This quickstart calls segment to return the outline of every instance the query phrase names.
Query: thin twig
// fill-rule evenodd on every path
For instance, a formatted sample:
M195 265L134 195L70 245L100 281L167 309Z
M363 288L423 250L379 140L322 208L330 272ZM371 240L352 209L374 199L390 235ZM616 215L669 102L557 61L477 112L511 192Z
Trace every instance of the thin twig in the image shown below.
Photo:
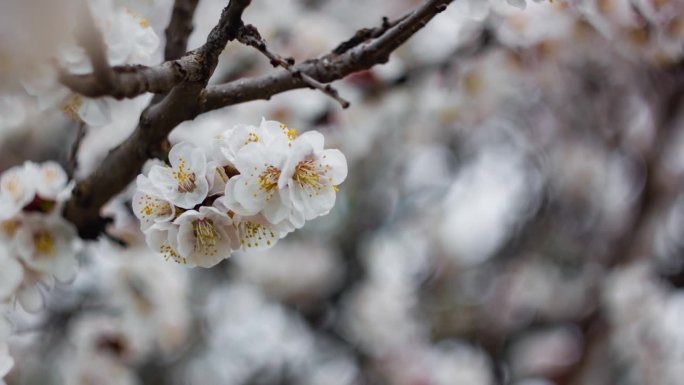
M293 58L285 58L270 51L267 46L265 41L261 36L256 28L252 25L244 25L239 31L237 38L241 43L254 47L268 58L274 67L280 66L292 74L292 76L301 78L304 83L314 89L317 89L334 99L344 108L348 108L350 103L338 95L340 93L330 85L319 82L310 76L297 70L294 66L295 63Z
M86 124L82 121L78 123L77 128L76 136L70 150L67 161L67 175L70 180L73 179L78 166L78 161L77 157L79 148L86 133Z
M390 22L387 17L383 17L381 26L373 28L364 28L357 31L354 36L338 45L332 52L335 54L340 55L361 44L367 41L378 37L385 33L388 30L411 15L410 12L395 20Z

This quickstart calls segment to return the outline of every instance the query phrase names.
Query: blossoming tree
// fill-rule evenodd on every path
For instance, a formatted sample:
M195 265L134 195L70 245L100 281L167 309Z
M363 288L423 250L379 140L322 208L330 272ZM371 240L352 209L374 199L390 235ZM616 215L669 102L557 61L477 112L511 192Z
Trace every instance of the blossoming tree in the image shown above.
M320 0L32 0L0 3L0 281L0 383L25 384L273 384L488 384L675 383L681 376L683 302L681 298L681 123L684 2L680 0L394 0L367 2Z

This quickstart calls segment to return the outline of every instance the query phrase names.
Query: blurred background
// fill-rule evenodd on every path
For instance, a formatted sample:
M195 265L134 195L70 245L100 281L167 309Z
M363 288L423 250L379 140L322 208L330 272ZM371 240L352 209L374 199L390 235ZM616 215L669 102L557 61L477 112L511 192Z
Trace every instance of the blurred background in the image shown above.
M170 136L171 144L186 139L208 148L213 136L236 124L258 124L263 116L302 130L317 129L326 135L326 147L339 148L347 157L350 172L331 214L308 223L267 252L237 253L212 269L185 269L148 250L130 207L131 189L109 203L104 212L117 218L108 232L126 246L106 238L83 247L77 280L45 291L46 309L28 314L19 307L10 314L15 330L8 343L16 364L5 380L9 384L196 384L209 385L256 384L527 385L680 384L684 375L684 237L682 102L684 74L680 63L684 39L683 0L595 0L553 1L457 0L394 54L387 64L350 76L334 85L353 104L346 111L320 92L300 90L211 112L179 126ZM58 108L46 109L22 86L23 69L47 57L74 14L56 1L33 0L33 14L10 1L0 4L0 170L28 161L67 160L79 127ZM360 28L380 25L382 17L397 18L423 2L416 0L253 0L243 19L257 26L273 51L300 61L325 54ZM130 135L151 96L111 102L111 124L89 128L78 153L77 177L87 176L112 147ZM219 83L274 71L266 59L254 50L233 42L226 48L212 82ZM150 63L161 62L164 30L171 14L172 0L116 0L144 19L162 40ZM227 1L200 0L189 48L200 47Z

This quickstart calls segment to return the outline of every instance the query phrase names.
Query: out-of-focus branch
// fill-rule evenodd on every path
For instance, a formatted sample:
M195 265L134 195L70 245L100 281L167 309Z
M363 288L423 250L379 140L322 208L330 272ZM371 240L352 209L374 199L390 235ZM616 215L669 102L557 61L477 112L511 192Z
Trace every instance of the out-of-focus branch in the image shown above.
M352 73L370 68L377 64L385 63L392 52L406 41L436 15L444 10L454 0L428 0L416 10L389 29L385 33L369 43L356 46L339 55L333 52L322 57L306 61L291 68L301 74L306 75L322 83L327 83L341 79ZM267 99L276 94L295 89L304 88L309 86L301 76L294 76L291 71L284 70L273 74L249 79L242 79L220 85L212 86L207 88L207 98L202 111L208 111L235 104L258 99Z
M193 29L193 19L199 0L175 0L170 21L165 31L166 38L165 55L165 61L174 60L183 56L187 50L187 45L188 39Z
M175 126L206 111L237 103L271 96L287 90L309 86L302 76L296 76L292 71L284 70L272 75L246 80L241 80L220 86L206 88L207 82L217 65L219 56L228 41L236 39L243 24L240 16L251 0L232 0L223 11L219 22L210 33L205 44L177 61L193 60L193 77L182 80L162 101L147 108L142 114L137 128L130 137L109 153L100 166L74 189L73 198L65 205L64 216L75 224L84 239L92 239L101 234L107 222L99 216L100 209L106 202L121 191L136 177L146 160L158 152L166 137ZM340 79L353 72L365 69L387 61L391 53L437 14L443 11L453 0L427 0L424 4L372 42L358 46L341 55L332 54L294 66L294 70L324 83ZM175 66L166 62L166 66Z
M90 60L93 70L93 76L95 83L104 88L111 88L114 83L113 72L108 63L105 42L101 32L98 28L88 5L86 3L81 9L81 22L77 31L77 38L79 43L84 49Z
M74 176L75 172L77 168L78 162L77 158L79 149L82 141L85 136L86 132L86 126L84 122L79 122L77 128L76 135L68 156L67 163L67 175L71 180Z
M653 140L640 156L644 161L645 177L644 186L634 206L634 214L620 236L613 242L615 246L609 253L605 261L608 268L617 268L635 263L649 256L654 249L656 231L663 215L676 199L679 193L679 176L673 175L666 164L667 147L679 133L677 123L684 100L684 62L672 69L653 73L647 88L652 94L647 98L653 102L652 108L655 118L654 124L655 132ZM595 352L604 348L609 341L609 325L605 325L605 316L599 308L589 316L583 328L587 339L582 358L573 376L569 376L562 384L575 385L586 383L584 376L595 367L604 364L596 361L604 358Z
M184 81L198 81L201 70L201 65L196 55L192 53L177 60L166 62L158 66L150 67L135 65L112 67L114 81L111 86L104 86L98 82L94 74L82 75L74 75L61 71L60 76L60 82L75 92L88 97L111 96L118 99L133 98L146 92L159 93L166 93L178 84Z
M218 57L229 40L233 40L242 24L241 15L252 0L232 0L222 12L219 22L211 31L205 44L192 54L197 57L199 79L192 81L186 81L173 88L162 101L149 107L142 113L138 126L131 136L110 152L97 169L75 187L72 198L66 203L63 215L78 227L80 236L86 239L94 239L102 233L107 223L99 214L101 208L108 200L126 187L135 177L144 163L158 148L171 130L181 122L195 117L199 111L200 94L205 87L218 62Z
M339 96L338 91L328 84L324 84L314 79L310 76L300 72L294 68L294 58L285 58L270 51L266 45L265 41L260 35L255 26L247 25L240 29L238 36L238 40L242 43L254 47L266 56L274 67L280 66L289 72L295 77L299 77L310 87L318 90L326 94L337 101L344 108L349 107L349 102Z

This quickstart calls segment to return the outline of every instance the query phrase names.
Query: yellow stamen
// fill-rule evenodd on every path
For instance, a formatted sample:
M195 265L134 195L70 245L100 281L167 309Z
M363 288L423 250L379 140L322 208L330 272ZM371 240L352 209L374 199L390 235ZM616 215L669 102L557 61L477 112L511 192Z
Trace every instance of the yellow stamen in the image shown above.
M178 191L182 193L186 193L195 191L196 185L196 177L194 173L190 172L187 168L186 161L181 158L178 167L178 171L173 171L172 174L173 178L177 181L178 185Z
M34 234L33 239L35 249L38 254L54 255L55 251L54 244L53 240L49 233L45 231L40 231Z
M195 237L195 250L205 255L209 255L213 256L217 254L218 250L218 240L220 239L220 235L216 229L211 219L205 219L200 219L193 221L193 233Z
M81 121L78 115L78 112L83 103L82 99L79 95L75 94L71 94L64 103L61 108L62 113L67 117L75 121Z

